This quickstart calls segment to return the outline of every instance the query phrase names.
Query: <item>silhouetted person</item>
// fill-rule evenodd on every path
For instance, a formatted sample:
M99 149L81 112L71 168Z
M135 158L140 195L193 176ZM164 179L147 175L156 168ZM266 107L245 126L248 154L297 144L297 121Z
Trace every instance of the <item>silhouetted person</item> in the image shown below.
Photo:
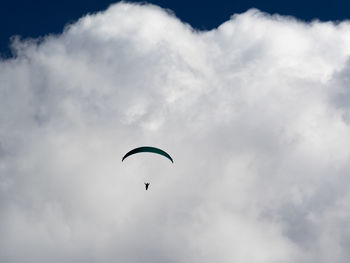
M145 185L145 189L148 190L148 188L150 184L151 183L144 183Z

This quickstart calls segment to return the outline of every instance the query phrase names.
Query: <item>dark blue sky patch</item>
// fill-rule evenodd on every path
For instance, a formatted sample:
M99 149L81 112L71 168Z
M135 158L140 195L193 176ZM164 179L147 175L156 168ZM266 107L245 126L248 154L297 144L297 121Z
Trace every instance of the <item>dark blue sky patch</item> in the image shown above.
M293 1L261 0L249 0L235 1L223 0L209 1L159 0L150 0L149 2L172 10L181 20L190 24L195 28L202 30L209 30L218 26L229 19L232 14L244 12L252 7L268 13L294 16L302 20L309 21L316 18L323 21L332 20L342 20L350 18L349 11L349 4L342 0L326 1L321 1L311 0L307 1L297 0ZM9 47L11 37L15 35L19 35L23 38L34 38L53 33L60 33L66 24L71 23L88 13L92 13L105 10L111 4L116 3L116 1L104 0L54 0L50 1L38 0L29 1L27 0L4 0L1 2L0 15L1 34L0 41L0 57L7 57L11 55ZM141 3L146 1L128 1Z

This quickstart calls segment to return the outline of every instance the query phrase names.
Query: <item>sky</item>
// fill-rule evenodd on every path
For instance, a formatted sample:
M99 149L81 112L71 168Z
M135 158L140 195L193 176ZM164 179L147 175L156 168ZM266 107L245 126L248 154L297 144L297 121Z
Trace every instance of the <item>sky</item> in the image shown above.
M287 0L283 1L277 0L256 0L234 1L224 0L208 1L190 0L192 1L176 0L154 0L144 1L137 0L128 2L141 3L148 2L170 10L183 22L189 23L192 27L202 30L210 30L216 28L229 19L233 14L242 13L251 8L256 8L267 13L293 16L306 21L312 21L314 18L322 21L339 21L350 18L348 12L350 5L345 0L334 0L330 1L320 0ZM104 10L117 1L105 0L64 0L56 1L34 0L30 1L24 0L2 0L0 11L0 57L11 57L11 38L18 35L24 38L36 38L50 34L60 34L66 25L72 23L88 13L94 13Z
M349 86L350 24L348 20L330 21L300 19L291 15L270 13L253 7L227 16L216 26L194 26L170 10L150 4L117 3L96 13L84 14L78 19L68 20L61 30L31 36L20 35L11 39L12 56L0 59L0 261L5 263L20 262L204 262L311 263L348 262L350 238L350 93ZM155 154L138 154L121 161L126 152L143 144L162 148L173 157L174 163ZM151 184L147 192L143 186L148 180Z

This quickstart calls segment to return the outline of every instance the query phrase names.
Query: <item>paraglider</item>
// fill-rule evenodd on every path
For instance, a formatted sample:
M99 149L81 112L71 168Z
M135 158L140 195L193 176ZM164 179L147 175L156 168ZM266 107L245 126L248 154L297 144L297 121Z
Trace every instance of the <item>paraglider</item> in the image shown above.
M144 183L145 185L146 192L147 191L150 184L151 183Z
M173 160L171 156L163 150L160 149L155 147L147 146L142 146L129 151L123 156L122 161L123 162L128 156L139 153L146 152L158 154L165 157L171 161L173 164ZM148 190L150 183L148 182L144 182L146 191Z

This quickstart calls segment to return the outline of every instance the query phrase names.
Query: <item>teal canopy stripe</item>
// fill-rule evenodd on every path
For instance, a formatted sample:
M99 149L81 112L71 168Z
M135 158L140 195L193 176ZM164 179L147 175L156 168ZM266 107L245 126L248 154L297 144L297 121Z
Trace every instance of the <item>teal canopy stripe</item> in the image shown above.
M143 146L134 149L125 154L125 155L122 159L122 161L129 156L137 153L146 152L155 153L163 156L167 158L173 163L173 159L172 158L169 154L162 150L158 148L149 146Z

